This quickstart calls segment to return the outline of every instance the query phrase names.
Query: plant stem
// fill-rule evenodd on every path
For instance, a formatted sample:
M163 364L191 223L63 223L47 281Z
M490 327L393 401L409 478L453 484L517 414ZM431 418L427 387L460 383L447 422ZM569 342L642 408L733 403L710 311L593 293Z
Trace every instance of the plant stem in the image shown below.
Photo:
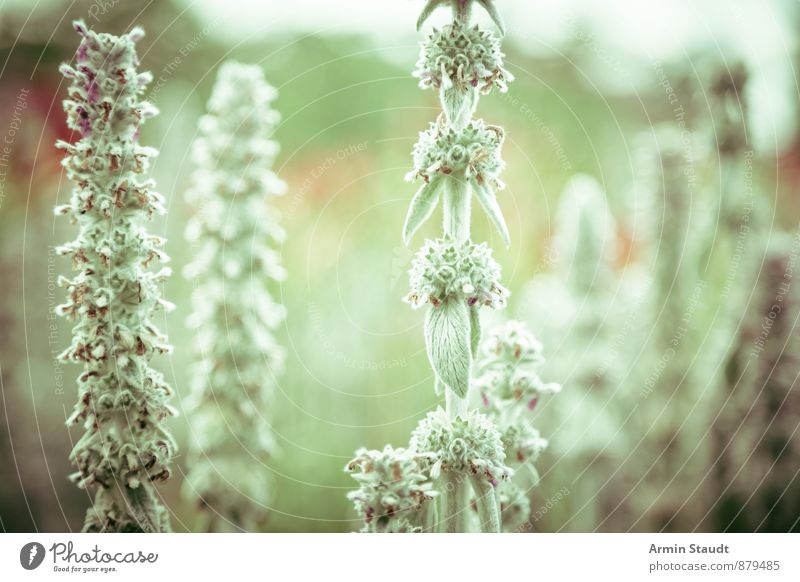
M446 411L449 418L453 419L466 413L468 409L468 398L459 398L453 391L448 388L445 388L445 401Z
M486 479L481 476L471 476L472 487L476 495L476 500L481 531L485 533L500 533L501 529L501 520L499 504L494 487Z
M440 524L441 531L445 533L464 533L468 531L470 486L465 476L445 470L442 475L443 507L443 515Z
M465 242L470 239L471 194L469 185L465 180L455 177L450 177L446 182L443 200L443 227L445 235L450 237L456 242Z

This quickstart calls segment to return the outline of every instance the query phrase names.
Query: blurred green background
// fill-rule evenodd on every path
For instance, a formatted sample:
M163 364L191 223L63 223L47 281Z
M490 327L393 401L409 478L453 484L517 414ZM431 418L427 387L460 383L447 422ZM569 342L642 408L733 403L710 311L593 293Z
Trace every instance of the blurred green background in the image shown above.
M497 2L508 18L507 66L517 78L509 90L480 100L479 115L505 128L508 188L499 197L512 233L512 246L506 250L481 213L475 213L473 238L490 242L512 295L507 313L483 314L486 322L517 316L530 322L553 362L546 379L565 385L562 394L540 408L537 421L552 445L540 461L541 486L530 492L534 509L544 507L564 487L570 492L539 517L534 531L778 530L798 529L798 354L791 348L796 322L787 313L779 341L783 346L766 379L731 382L738 338L752 338L748 322L761 320L759 293L774 295L766 249L783 234L797 236L800 142L796 123L799 4L785 0L730 6L724 2L656 3L650 10L629 1L610 1L603 9L580 2ZM71 188L61 170L55 139L69 139L60 100L66 95L58 64L71 59L78 41L69 22L81 16L96 30L121 34L137 23L148 35L139 44L142 69L154 72L149 96L162 113L143 128L142 142L161 151L152 171L170 211L150 226L155 233L164 233L175 274L164 288L175 312L158 316L175 349L153 363L169 375L178 409L187 392L190 335L185 325L191 285L180 275L193 250L183 241L185 222L194 210L184 202L192 167L188 155L217 67L227 58L257 63L280 94L275 106L284 117L274 136L282 144L274 169L290 186L287 195L276 201L289 236L279 252L290 276L274 292L289 314L278 338L289 349L288 363L273 404L273 429L282 454L268 461L276 486L269 531L352 531L358 527L345 493L354 486L342 468L358 447L401 446L424 413L438 404L422 340L422 312L413 312L401 300L407 289L406 271L421 237L406 249L400 241L400 227L414 187L403 180L418 133L440 108L433 92L421 92L411 75L421 36L412 29L422 1L276 2L6 2L0 5L0 133L12 139L0 198L0 526L5 532L78 530L90 498L69 483L67 455L78 433L63 426L76 394L78 368L55 363L54 356L68 344L69 325L50 314L64 296L54 280L70 266L54 256L52 247L74 237L74 228L54 219L51 208L65 201ZM563 188L575 173L592 174L601 184L616 222L608 304L566 300L566 304L543 293L562 294L552 254L557 209ZM731 271L738 225L731 229L720 209L727 196L719 138L727 113L716 105L710 87L742 61L751 74L742 102L747 102L746 150L753 152L751 177L758 236L747 236L747 250L756 258ZM642 134L652 138L660 124L676 126L682 118L699 144L694 150L697 183L690 190L685 223L669 222L672 192L647 179L642 160ZM689 334L647 398L640 397L661 355L659 325L668 337L701 288L701 307L692 308ZM179 497L184 457L163 492L177 531L192 530L195 510ZM630 300L638 275L658 272L658 264L672 275L666 288L648 287L648 301ZM604 349L603 391L572 372ZM685 241L700 248L709 233L720 233L705 250L713 258L685 267L692 258ZM185 451L191 419L184 414L171 423ZM554 305L552 316L560 324L549 338L541 322L541 306ZM602 316L596 331L579 330L574 318ZM722 291L726 283L751 299L738 305ZM788 263L776 263L791 279L791 244L782 251ZM686 117L677 117L667 87L674 91ZM673 269L669 249L688 259ZM556 278L552 285L537 285L536 278ZM433 236L439 227L428 223L423 234ZM574 398L589 389L595 399ZM706 341L713 331L726 341ZM26 103L15 120L15 103Z

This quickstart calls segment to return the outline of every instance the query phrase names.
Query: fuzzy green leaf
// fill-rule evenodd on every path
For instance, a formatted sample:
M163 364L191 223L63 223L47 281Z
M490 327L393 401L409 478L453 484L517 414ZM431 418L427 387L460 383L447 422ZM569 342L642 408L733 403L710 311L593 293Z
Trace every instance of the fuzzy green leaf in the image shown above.
M428 0L419 17L416 26L417 30L419 30L437 7L445 2L445 0Z
M495 193L491 188L484 184L479 184L477 180L473 178L470 182L478 200L490 220L497 230L506 245L510 246L510 235L501 210L497 202Z
M469 307L470 315L471 352L473 358L476 358L481 336L481 329L479 309L479 305L477 304Z
M430 308L426 316L425 327L425 338L427 351L431 365L438 378L458 396L463 399L468 392L470 370L472 361L470 342L470 319L467 306L464 301L451 299L436 307Z
M505 35L506 31L503 19L502 18L497 10L496 6L494 4L494 0L476 0L486 11L495 23L500 31L501 36Z
M422 185L412 199L405 221L403 229L403 242L407 245L414 234L425 221L431 216L437 205L439 200L442 181L442 175L437 173L429 182Z

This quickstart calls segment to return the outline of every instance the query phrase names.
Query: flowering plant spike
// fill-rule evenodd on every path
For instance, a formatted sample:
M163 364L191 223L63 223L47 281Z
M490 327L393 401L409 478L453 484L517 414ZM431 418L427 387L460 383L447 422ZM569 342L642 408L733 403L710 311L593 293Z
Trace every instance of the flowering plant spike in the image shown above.
M471 4L476 1L488 12L502 32L504 27L492 0L428 0L418 21L419 28L437 7L448 4L453 9L454 21L440 30L435 29L422 44L415 74L422 88L437 90L443 113L421 134L413 150L414 167L406 178L423 182L412 198L401 234L406 245L441 203L443 215L443 236L425 242L414 258L410 272L411 290L405 300L414 308L426 307L425 340L427 354L434 372L434 390L445 398L445 407L429 413L412 434L408 449L361 450L348 467L368 467L370 490L364 490L364 476L357 476L362 488L350 495L365 523L365 531L418 531L407 527L408 514L400 527L392 521L399 507L418 513L415 524L426 524L423 529L456 532L475 531L472 506L477 510L480 531L497 532L502 531L501 499L510 499L508 490L503 498L499 493L513 473L506 460L512 452L524 464L535 457L546 442L516 414L513 419L469 409L473 365L481 341L480 307L504 308L509 292L500 282L501 270L487 244L471 241L471 202L473 194L506 245L510 243L510 235L495 193L505 187L500 177L505 165L501 157L505 130L473 118L480 96L496 88L504 93L513 77L504 67L499 38L491 31L470 25ZM552 389L531 370L513 379L516 387L531 398ZM400 503L402 496L386 493L398 487L408 492L410 482L439 496L418 495L413 503ZM395 461L391 473L374 469L399 451L414 456L416 463ZM524 494L514 494L509 509L526 515ZM372 526L377 510L386 516L380 529ZM378 500L377 492L388 496L389 502Z
M193 437L184 495L205 510L203 529L214 531L235 529L258 530L264 524L272 489L270 470L264 465L276 451L268 418L276 379L283 366L285 352L272 334L285 318L285 309L273 299L267 288L267 282L284 280L286 274L272 245L283 241L284 234L275 211L269 207L269 197L285 194L286 186L270 169L279 147L271 137L280 115L270 105L277 95L258 66L227 62L221 66L205 116L201 118L193 153L196 170L188 201L199 209L187 228L187 239L198 246L198 253L185 274L194 282L193 311L187 324L195 331L192 397L188 405Z
M77 274L72 278L60 277L59 283L68 289L67 302L57 307L57 313L74 321L72 344L60 356L63 361L81 363L84 369L78 378L79 400L67 424L82 424L85 431L69 456L79 470L71 478L82 488L97 489L93 507L88 510L83 530L89 532L164 532L170 529L167 513L153 484L168 479L176 445L164 421L175 412L166 402L172 391L161 374L149 366L152 356L172 349L153 321L155 310L172 306L161 298L160 283L171 273L167 267L154 272L150 265L170 260L160 248L165 240L146 232L143 222L154 213L164 213L163 197L153 190L154 182L142 178L156 150L138 144L141 123L157 114L157 109L139 98L152 78L149 73L139 73L135 42L144 35L140 27L121 37L90 31L81 20L73 24L81 39L74 66L62 65L60 71L71 83L64 105L69 127L79 135L76 143L58 142L57 147L67 152L62 163L74 186L69 204L55 207L56 214L68 215L80 230L76 239L57 248L59 254L70 256Z

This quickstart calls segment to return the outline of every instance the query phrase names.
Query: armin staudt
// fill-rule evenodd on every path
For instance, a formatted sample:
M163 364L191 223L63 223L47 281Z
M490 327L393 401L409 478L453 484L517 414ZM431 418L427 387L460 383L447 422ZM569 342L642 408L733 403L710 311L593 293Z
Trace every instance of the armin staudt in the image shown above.
M728 544L721 544L713 546L705 546L692 543L687 546L683 546L678 544L674 544L669 546L658 546L652 543L648 553L667 554L683 554L687 553L694 554L726 554L730 553Z

